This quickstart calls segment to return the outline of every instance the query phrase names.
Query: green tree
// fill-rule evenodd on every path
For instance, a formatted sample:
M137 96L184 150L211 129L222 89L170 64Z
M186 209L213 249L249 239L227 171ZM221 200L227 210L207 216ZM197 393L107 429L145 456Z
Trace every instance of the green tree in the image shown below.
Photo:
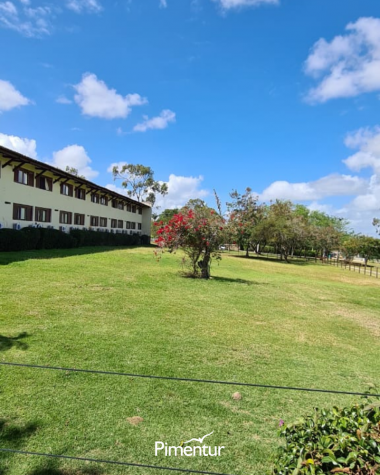
M259 207L257 203L257 197L252 196L252 191L248 186L243 194L241 194L235 190L229 194L233 201L227 203L227 208L229 215L229 226L228 226L230 233L241 248L245 249L247 258L249 255L249 250L251 246L252 235L254 228L258 221Z
M359 255L364 258L366 267L369 259L380 257L380 240L373 237L362 235L355 235L346 240L343 246L343 250L346 256L351 259L355 256Z
M128 196L132 197L141 202L144 201L149 203L154 206L157 194L164 196L168 193L168 189L167 184L154 180L154 173L151 168L140 164L135 165L133 164L126 164L121 167L117 166L113 166L113 172L114 180L119 179L123 180L121 184L123 187L127 189Z

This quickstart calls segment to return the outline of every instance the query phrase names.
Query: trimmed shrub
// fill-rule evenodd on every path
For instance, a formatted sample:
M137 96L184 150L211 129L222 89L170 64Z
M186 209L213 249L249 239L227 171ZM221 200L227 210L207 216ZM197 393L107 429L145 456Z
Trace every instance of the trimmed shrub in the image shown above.
M40 228L41 238L37 246L37 249L65 249L72 248L77 246L77 240L69 234L54 229Z
M0 229L0 251L22 251L28 249L28 238L26 234L14 229L2 228L4 229Z
M285 446L280 448L273 472L276 475L299 475L308 474L312 475L333 474L370 475L380 474L380 401L369 398L363 398L361 403L340 409L336 406L329 410L315 410L314 414L292 425L283 425L280 430L280 435L286 439Z
M69 234L54 229L25 227L20 230L6 229L8 228L0 229L0 251L16 251L40 249L65 249L77 247L98 246L122 246L149 245L150 241L150 236L141 236L136 233L132 234L112 233L101 232L85 230L72 230Z
M41 239L41 228L27 227L20 229L20 233L24 233L27 243L27 250L32 250L37 249L37 247Z

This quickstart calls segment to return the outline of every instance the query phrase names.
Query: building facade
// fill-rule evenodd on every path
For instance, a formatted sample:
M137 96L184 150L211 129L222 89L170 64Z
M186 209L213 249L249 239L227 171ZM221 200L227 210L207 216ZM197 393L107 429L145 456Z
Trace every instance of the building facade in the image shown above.
M135 233L150 236L151 226L151 207L59 169L0 146L0 227L19 229L26 226L41 227L48 227L67 232L73 229L89 229L101 232L127 233L131 234Z

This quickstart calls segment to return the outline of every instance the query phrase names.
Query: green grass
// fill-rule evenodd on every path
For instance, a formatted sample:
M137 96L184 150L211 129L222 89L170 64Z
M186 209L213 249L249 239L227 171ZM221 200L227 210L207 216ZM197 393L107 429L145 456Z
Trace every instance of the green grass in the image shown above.
M179 255L165 254L159 264L153 257L152 249L91 249L0 254L0 360L24 363L117 371L135 373L356 391L365 391L371 383L380 384L380 280L319 264L296 262L291 264L255 259L246 259L224 254L222 262L212 268L213 280L206 281L183 278L179 274ZM270 458L279 441L277 432L279 419L290 422L317 407L346 404L356 398L346 396L142 379L0 366L0 446L25 450L247 475L263 475L270 466ZM32 456L0 455L0 475L156 474L164 471L50 460ZM212 445L225 445L224 455L218 458L154 456L154 443L159 440L174 445L193 437L200 437L215 430L208 442ZM136 415L144 419L136 427L127 420ZM242 399L236 402L231 396L236 391L241 391Z

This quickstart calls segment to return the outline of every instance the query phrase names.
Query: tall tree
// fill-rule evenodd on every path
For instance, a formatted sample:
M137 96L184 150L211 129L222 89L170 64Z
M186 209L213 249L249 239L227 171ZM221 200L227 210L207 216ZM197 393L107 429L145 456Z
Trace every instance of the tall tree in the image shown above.
M252 191L248 186L243 194L241 194L235 190L229 194L233 201L227 203L227 208L229 215L229 229L231 233L235 238L236 241L241 248L245 249L247 258L249 255L249 251L251 244L251 239L254 227L257 223L258 219L258 213L259 207L257 203L258 198L252 195Z
M155 180L153 170L149 167L139 164L136 165L132 164L126 164L121 167L117 166L113 166L113 175L115 180L119 179L123 180L121 184L123 187L127 189L128 196L132 197L141 202L144 201L149 203L154 206L157 194L164 196L168 193L168 189L167 184Z

